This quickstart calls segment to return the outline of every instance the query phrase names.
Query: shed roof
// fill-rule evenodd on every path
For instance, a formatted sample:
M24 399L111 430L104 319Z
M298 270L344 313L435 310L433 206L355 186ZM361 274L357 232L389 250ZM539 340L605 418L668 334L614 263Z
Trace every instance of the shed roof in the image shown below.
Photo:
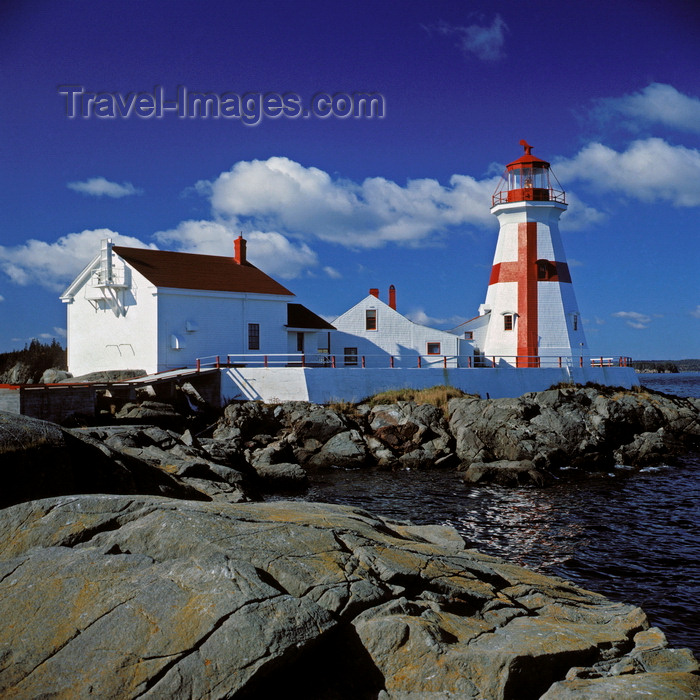
M294 294L249 262L237 263L233 257L216 256L118 246L114 246L113 251L133 267L157 287L199 290L266 294L294 296Z
M306 307L297 303L288 303L288 314L287 327L294 328L314 329L323 330L334 330L335 327Z

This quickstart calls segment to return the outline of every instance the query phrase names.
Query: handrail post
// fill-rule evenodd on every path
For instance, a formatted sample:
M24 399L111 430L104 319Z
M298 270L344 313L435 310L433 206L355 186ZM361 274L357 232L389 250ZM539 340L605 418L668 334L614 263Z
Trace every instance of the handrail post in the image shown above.
M267 368L268 368L268 356L266 355L264 355L264 367Z
M417 367L420 368L422 367L421 359L421 355L418 355L418 360Z
M215 363L216 369L220 369L220 358L217 354L216 358L216 362Z
M200 358L197 358L196 361L196 371L199 373L201 369L201 362Z
M583 356L581 356L580 359L580 366L582 369L583 365Z
M332 368L336 368L336 359L335 355L332 355L331 358L331 366Z
M301 359L301 366L304 367L306 366L305 354L303 353L302 352Z
M365 357L363 354L361 357L361 368L363 368L363 370L366 366Z
M390 357L390 368L394 368L395 366L394 360L394 356L392 354Z

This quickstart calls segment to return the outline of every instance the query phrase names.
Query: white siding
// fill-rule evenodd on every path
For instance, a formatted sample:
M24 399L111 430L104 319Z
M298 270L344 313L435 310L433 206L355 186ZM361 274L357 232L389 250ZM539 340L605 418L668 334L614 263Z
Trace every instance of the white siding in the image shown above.
M227 355L258 354L287 354L287 297L280 296L168 289L158 291L158 317L159 371L194 365L197 359L219 355L224 360ZM258 324L260 333L260 349L248 350L248 326L251 322ZM179 350L172 347L171 339L173 335L183 340L182 346ZM197 329L188 331L188 325Z
M417 367L420 355L422 367L435 366L443 366L446 358L448 366L457 367L457 358L460 353L460 338L452 333L434 329L414 323L374 296L370 295L336 319L333 323L337 330L331 334L331 354L335 356L337 366L344 366L344 348L355 347L358 351L358 367L364 355L366 367L390 367L390 357L395 357L395 367ZM366 330L366 312L369 308L376 311L377 325L376 330ZM428 355L428 343L440 343L440 352L436 355Z
M156 300L153 286L135 270L125 276L129 288L106 288L104 293L94 285L94 276L90 277L76 292L67 306L68 326L68 369L76 376L96 371L115 369L142 369L148 372L157 370L156 314Z

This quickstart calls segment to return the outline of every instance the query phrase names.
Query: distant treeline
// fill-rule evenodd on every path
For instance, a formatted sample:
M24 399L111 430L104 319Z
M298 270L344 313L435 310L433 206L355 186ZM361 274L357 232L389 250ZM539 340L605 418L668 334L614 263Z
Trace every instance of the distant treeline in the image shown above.
M637 360L633 361L632 365L637 371L646 372L656 372L675 373L689 371L700 371L700 359L685 359L683 360L668 361L666 360Z
M30 343L25 345L24 349L11 351L6 353L0 353L0 376L19 364L25 365L31 375L40 377L47 368L67 369L66 350L54 339L49 343L43 343L34 338Z

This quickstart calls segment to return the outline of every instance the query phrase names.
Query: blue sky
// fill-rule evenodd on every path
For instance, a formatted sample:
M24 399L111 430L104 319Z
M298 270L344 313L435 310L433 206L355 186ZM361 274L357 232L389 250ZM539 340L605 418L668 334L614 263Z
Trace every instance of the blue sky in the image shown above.
M295 292L299 301L330 320L378 286L385 301L389 284L397 286L398 309L416 321L447 329L474 315L484 299L497 235L497 221L489 212L490 198L505 164L521 155L520 138L532 143L534 154L549 161L571 204L559 223L591 351L663 359L700 357L699 243L700 181L700 8L693 0L589 2L374 1L344 2L310 1L152 2L8 1L0 11L0 352L23 346L30 338L65 340L65 309L57 296L98 251L100 239L109 236L121 244L228 255L239 230L248 238L249 259ZM228 99L228 116L180 118L175 109L155 114L153 96L160 90L166 102L176 102L179 87ZM336 97L336 114L303 116L319 95L354 97L362 92L382 95L383 117L342 117L344 102ZM235 116L235 95L252 97L249 122L254 120L263 94L267 111L254 126ZM63 86L100 95L97 102L84 99L71 119L72 102ZM274 95L290 101L283 111Z

